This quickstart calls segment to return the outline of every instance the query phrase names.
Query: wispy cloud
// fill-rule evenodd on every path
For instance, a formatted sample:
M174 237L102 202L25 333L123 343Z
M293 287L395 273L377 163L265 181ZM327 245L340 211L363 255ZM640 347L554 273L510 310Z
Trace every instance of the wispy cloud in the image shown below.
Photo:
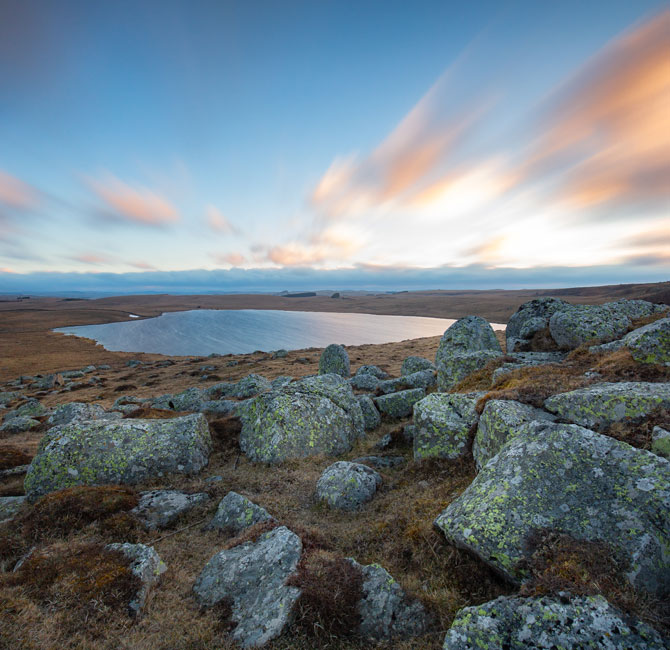
M208 224L213 231L222 233L231 234L236 233L237 229L233 226L225 215L216 207L210 204L206 206L205 212Z
M212 254L212 258L219 264L225 264L230 265L234 267L240 267L246 264L248 260L246 256L240 253L236 252L230 252L232 253L218 254Z
M104 213L132 222L152 226L162 226L179 221L180 216L176 208L164 197L146 188L132 186L109 174L103 180L87 179L88 185L104 204Z
M80 262L84 264L93 265L99 265L111 263L113 261L110 257L103 255L95 253L84 253L71 257L72 260Z
M156 268L155 266L147 262L143 261L135 261L133 262L129 262L128 264L133 267L143 270L149 270L153 271L157 269Z
M0 169L0 203L11 208L24 210L31 209L37 206L39 202L39 193L33 188L26 183L4 171Z

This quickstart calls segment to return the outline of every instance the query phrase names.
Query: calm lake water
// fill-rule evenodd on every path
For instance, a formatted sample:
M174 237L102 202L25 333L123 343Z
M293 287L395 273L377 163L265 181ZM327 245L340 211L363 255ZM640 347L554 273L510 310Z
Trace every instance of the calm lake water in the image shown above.
M96 325L59 328L54 331L93 339L112 351L157 353L176 356L180 355L235 354L253 352L257 350L270 351L283 348L288 350L312 347L324 347L333 342L347 345L374 344L441 335L455 320L419 317L340 313L263 310L194 310L165 313L155 318ZM494 325L494 329L504 329L504 325Z

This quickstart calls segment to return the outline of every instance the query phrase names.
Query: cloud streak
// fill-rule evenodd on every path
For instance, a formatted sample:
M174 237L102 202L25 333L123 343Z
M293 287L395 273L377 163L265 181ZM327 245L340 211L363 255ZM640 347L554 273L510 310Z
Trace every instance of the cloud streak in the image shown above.
M26 183L4 171L0 169L0 203L10 208L22 210L28 210L36 207L39 202L39 193Z

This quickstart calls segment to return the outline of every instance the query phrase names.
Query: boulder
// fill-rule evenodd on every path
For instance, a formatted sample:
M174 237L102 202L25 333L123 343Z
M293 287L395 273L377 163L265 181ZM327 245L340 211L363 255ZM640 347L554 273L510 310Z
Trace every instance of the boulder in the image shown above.
M211 558L197 579L193 589L200 606L211 607L226 600L231 608L231 618L236 625L231 634L232 638L244 648L261 647L281 634L291 620L294 607L301 593L299 588L286 585L288 578L295 574L302 552L302 544L300 538L288 529L282 526L260 536L256 542L248 542L218 553Z
M150 401L150 405L154 408L158 409L171 410L182 412L189 411L196 412L200 410L203 400L203 391L197 387L193 387L176 394L167 394L157 397Z
M414 459L435 458L455 459L467 453L468 434L471 428L478 421L478 415L475 409L476 403L483 393L459 394L434 393L414 404L414 421L415 429L413 441Z
M320 358L319 365L319 375L334 374L347 378L350 376L350 364L349 357L346 351L341 345L336 344L332 344L326 347Z
M422 388L414 388L380 396L373 400L380 413L388 417L397 419L411 416L414 404L425 397L425 390Z
M522 304L508 322L506 329L506 342L507 354L529 349L533 335L549 327L549 320L555 312L568 308L569 304L562 300L554 298L538 298Z
M17 416L19 417L14 417L7 420L0 426L0 434L7 435L11 435L24 432L42 424L39 421L29 417Z
M72 402L57 406L47 420L49 425L56 426L66 424L75 421L106 419L117 419L122 416L118 413L107 413L100 405L78 402Z
M358 603L357 608L361 618L358 633L367 640L374 641L420 636L426 632L430 624L430 618L420 602L409 598L397 582L384 568L377 564L362 566L352 559L348 560L361 572L363 579L362 589L363 597Z
M0 498L0 523L6 522L13 518L19 511L26 499L26 496L5 496Z
M508 400L489 400L482 411L473 443L473 455L478 471L497 454L507 441L514 437L519 431L522 425L534 421L555 421L556 417L546 411L519 402Z
M25 483L26 493L31 501L50 492L77 485L134 484L161 477L169 473L195 474L207 465L212 444L207 422L201 413L170 419L128 419L112 421L102 420L72 423L53 427L44 438L26 476Z
M271 382L263 376L252 373L237 382L231 392L231 396L243 399L253 397L272 388Z
M495 370L492 375L492 386L496 384L502 377L517 369L525 367L558 364L565 358L566 353L558 351L553 352L519 352L505 356L511 359Z
M628 382L594 384L588 387L554 395L545 400L545 408L563 419L588 428L601 431L613 423L625 419L642 420L657 408L670 408L670 383Z
M363 416L365 430L368 431L376 429L381 423L381 417L371 397L367 395L359 395L357 398L360 405Z
M146 529L153 530L164 528L169 526L183 514L209 500L209 495L205 493L188 494L175 490L154 490L146 492L141 492L138 505L130 511L139 519Z
M273 520L273 517L263 508L255 504L247 498L231 490L220 502L216 512L212 520L207 526L208 529L219 529L233 535L237 535L247 528L258 523Z
M133 599L129 604L129 612L134 616L141 616L152 588L160 581L162 574L168 569L152 547L141 544L119 543L106 545L107 550L120 552L131 561L130 567L131 571L141 582L141 586Z
M416 356L409 356L403 360L401 368L401 376L409 375L424 370L436 370L435 365L429 360L425 358Z
M652 433L651 451L656 454L665 458L670 459L670 431L659 426L654 426Z
M371 374L362 373L350 378L349 382L353 389L375 392L381 383L378 378Z
M339 455L350 450L355 440L364 435L364 420L360 405L347 381L338 375L328 374L299 380L279 389L260 394L239 411L243 426L240 435L240 445L242 450L251 460L259 462L277 463L290 458L300 458L318 454Z
M9 412L5 416L4 421L6 422L11 419L20 417L27 418L37 418L48 414L48 409L41 404L37 399L29 399L28 401L14 410Z
M670 365L670 318L664 318L634 330L623 338L623 343L630 351L634 359L641 363Z
M381 393L386 394L413 388L429 388L436 384L435 372L431 369L425 369L394 379L390 379L379 382L378 389Z
M382 484L382 478L378 473L366 465L344 461L338 461L327 468L318 480L316 487L316 493L319 500L324 502L332 508L350 511L356 510L373 498L377 489Z
M670 589L670 462L653 454L575 425L540 422L525 424L481 470L471 485L437 517L435 524L451 543L468 550L517 584L528 575L519 562L529 559L527 541L532 533L540 529L550 529L567 534L578 540L602 541L629 563L626 575L633 585L661 596Z
M216 400L202 401L198 410L202 413L219 417L222 417L235 414L239 406L240 402L233 400L220 399Z
M500 357L503 353L493 330L486 320L477 316L468 316L457 321L446 330L438 346L435 364L437 368L437 383L439 391L448 391L469 374L481 368L491 360Z
M295 379L291 376L282 376L277 377L271 381L271 388L276 389L281 388L291 383Z
M555 596L533 597L526 598L502 596L492 601L480 605L464 608L458 612L444 640L443 650L480 650L484 648L514 650L579 649L606 650L659 650L666 647L662 638L654 629L642 622L634 619L613 607L601 596L574 596L564 592Z
M22 398L22 394L18 392L2 391L0 394L0 406L6 406L16 399Z
M387 373L376 365L364 365L360 366L356 372L355 376L365 375L371 375L381 380L389 378Z
M368 465L374 468L381 469L386 469L399 466L404 464L408 461L402 456L365 456L354 459L352 462Z

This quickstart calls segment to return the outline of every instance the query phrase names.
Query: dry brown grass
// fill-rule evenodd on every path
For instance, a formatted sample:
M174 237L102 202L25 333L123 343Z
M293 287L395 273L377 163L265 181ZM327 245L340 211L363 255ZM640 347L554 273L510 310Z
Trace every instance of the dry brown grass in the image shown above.
M30 463L33 456L27 453L19 447L12 445L2 445L0 448L0 470L4 470L9 469Z

